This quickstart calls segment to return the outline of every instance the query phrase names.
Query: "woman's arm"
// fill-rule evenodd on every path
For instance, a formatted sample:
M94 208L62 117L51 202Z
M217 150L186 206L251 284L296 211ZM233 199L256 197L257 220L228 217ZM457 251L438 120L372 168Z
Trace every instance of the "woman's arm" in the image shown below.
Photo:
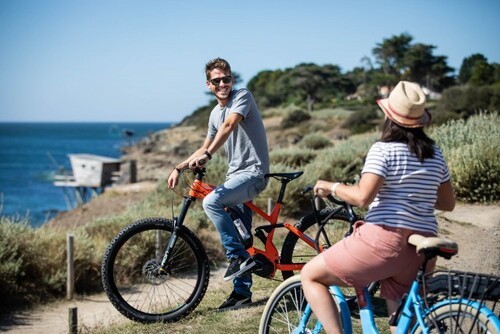
M435 204L435 208L439 210L446 211L451 211L454 209L455 205L455 198L453 188L450 181L449 181L440 185L437 191L437 199Z
M363 173L359 183L354 185L346 185L341 183L336 186L334 196L351 204L352 205L360 207L367 207L374 199L382 186L384 182L384 178L372 173ZM318 180L314 188L315 193L321 197L325 197L332 193L332 187L336 183L322 180Z

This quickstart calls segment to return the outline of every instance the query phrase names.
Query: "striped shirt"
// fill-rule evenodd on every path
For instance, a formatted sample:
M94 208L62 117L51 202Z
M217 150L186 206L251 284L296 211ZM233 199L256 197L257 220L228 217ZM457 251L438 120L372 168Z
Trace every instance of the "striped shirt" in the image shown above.
M415 154L410 153L407 144L396 142L377 142L370 148L362 173L372 173L382 177L385 181L376 197L370 205L365 218L367 223L381 224L392 227L410 229L437 234L437 223L434 213L434 208L437 198L437 190L440 185L450 180L449 170L440 149L436 145L434 157L426 159L421 163Z

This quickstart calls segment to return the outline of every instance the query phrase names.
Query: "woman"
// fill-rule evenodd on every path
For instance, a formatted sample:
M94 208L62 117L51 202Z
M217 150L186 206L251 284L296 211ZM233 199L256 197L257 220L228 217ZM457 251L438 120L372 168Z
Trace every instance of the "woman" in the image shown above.
M315 194L324 197L330 194L355 206L369 207L364 223L356 224L354 233L311 260L302 270L302 283L306 298L328 333L342 333L337 308L328 291L329 285L362 287L373 281L381 281L381 297L386 299L389 313L395 312L400 298L408 290L423 260L407 242L408 236L415 233L427 236L437 236L437 223L433 209L452 211L455 203L449 172L441 151L423 131L423 126L430 122L431 116L425 108L425 95L419 85L401 80L386 99L378 100L378 104L386 116L381 139L370 148L359 183L355 185L348 185L319 180L314 187Z

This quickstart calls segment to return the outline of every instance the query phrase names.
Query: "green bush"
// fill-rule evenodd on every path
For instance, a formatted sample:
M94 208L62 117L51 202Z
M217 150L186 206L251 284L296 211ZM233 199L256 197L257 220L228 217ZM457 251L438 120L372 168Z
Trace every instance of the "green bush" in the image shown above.
M60 294L64 289L64 282L66 270L65 261L65 239L53 231L46 231L39 233L29 226L27 221L16 221L2 216L0 223L0 292L2 296L0 304L0 312L4 312L10 309L24 306L50 299Z
M316 152L308 148L303 148L291 147L289 148L277 149L270 151L270 159L271 165L282 164L290 167L297 168L305 165L311 161L316 156Z
M495 85L474 87L476 86L455 86L443 91L442 96L437 105L437 112L451 112L457 115L461 118L467 118L482 111L488 110L493 111L499 111L500 107L500 85Z
M311 119L311 116L305 111L301 109L294 109L286 114L283 119L281 125L284 128L290 128L310 119Z
M454 189L457 199L468 202L490 202L498 200L500 185L500 158L500 120L497 113L482 113L465 120L452 121L443 126L434 129L432 136L442 149L450 169Z
M353 134L358 134L370 131L377 127L382 115L381 111L376 110L374 106L370 105L371 106L366 106L359 110L352 113L346 120L342 126L342 128L347 129Z
M316 133L312 133L307 135L300 141L300 145L307 148L315 150L326 148L332 144L330 140L328 138L321 134Z
M373 132L371 133L354 136L346 140L338 142L334 147L330 147L322 150L316 151L316 157L308 164L303 168L304 175L289 184L286 197L291 205L287 205L284 209L285 214L296 217L300 217L311 212L310 196L301 194L305 186L313 186L318 179L322 179L334 181L340 181L348 183L355 183L359 178L362 167L364 163L364 159L371 145L379 138L380 134Z

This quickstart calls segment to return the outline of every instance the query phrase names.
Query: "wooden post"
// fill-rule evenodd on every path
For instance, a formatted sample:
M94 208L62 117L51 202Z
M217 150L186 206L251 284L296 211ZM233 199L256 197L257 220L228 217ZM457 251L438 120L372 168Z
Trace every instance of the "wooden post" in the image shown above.
M69 300L73 299L74 293L75 274L74 273L74 235L68 233L67 238L67 299Z
M77 311L77 307L70 307L68 310L68 318L69 330L69 334L77 334L78 332L78 324Z
M268 206L267 211L268 215L270 215L272 210L272 199L270 198L268 198L268 203L267 208Z

